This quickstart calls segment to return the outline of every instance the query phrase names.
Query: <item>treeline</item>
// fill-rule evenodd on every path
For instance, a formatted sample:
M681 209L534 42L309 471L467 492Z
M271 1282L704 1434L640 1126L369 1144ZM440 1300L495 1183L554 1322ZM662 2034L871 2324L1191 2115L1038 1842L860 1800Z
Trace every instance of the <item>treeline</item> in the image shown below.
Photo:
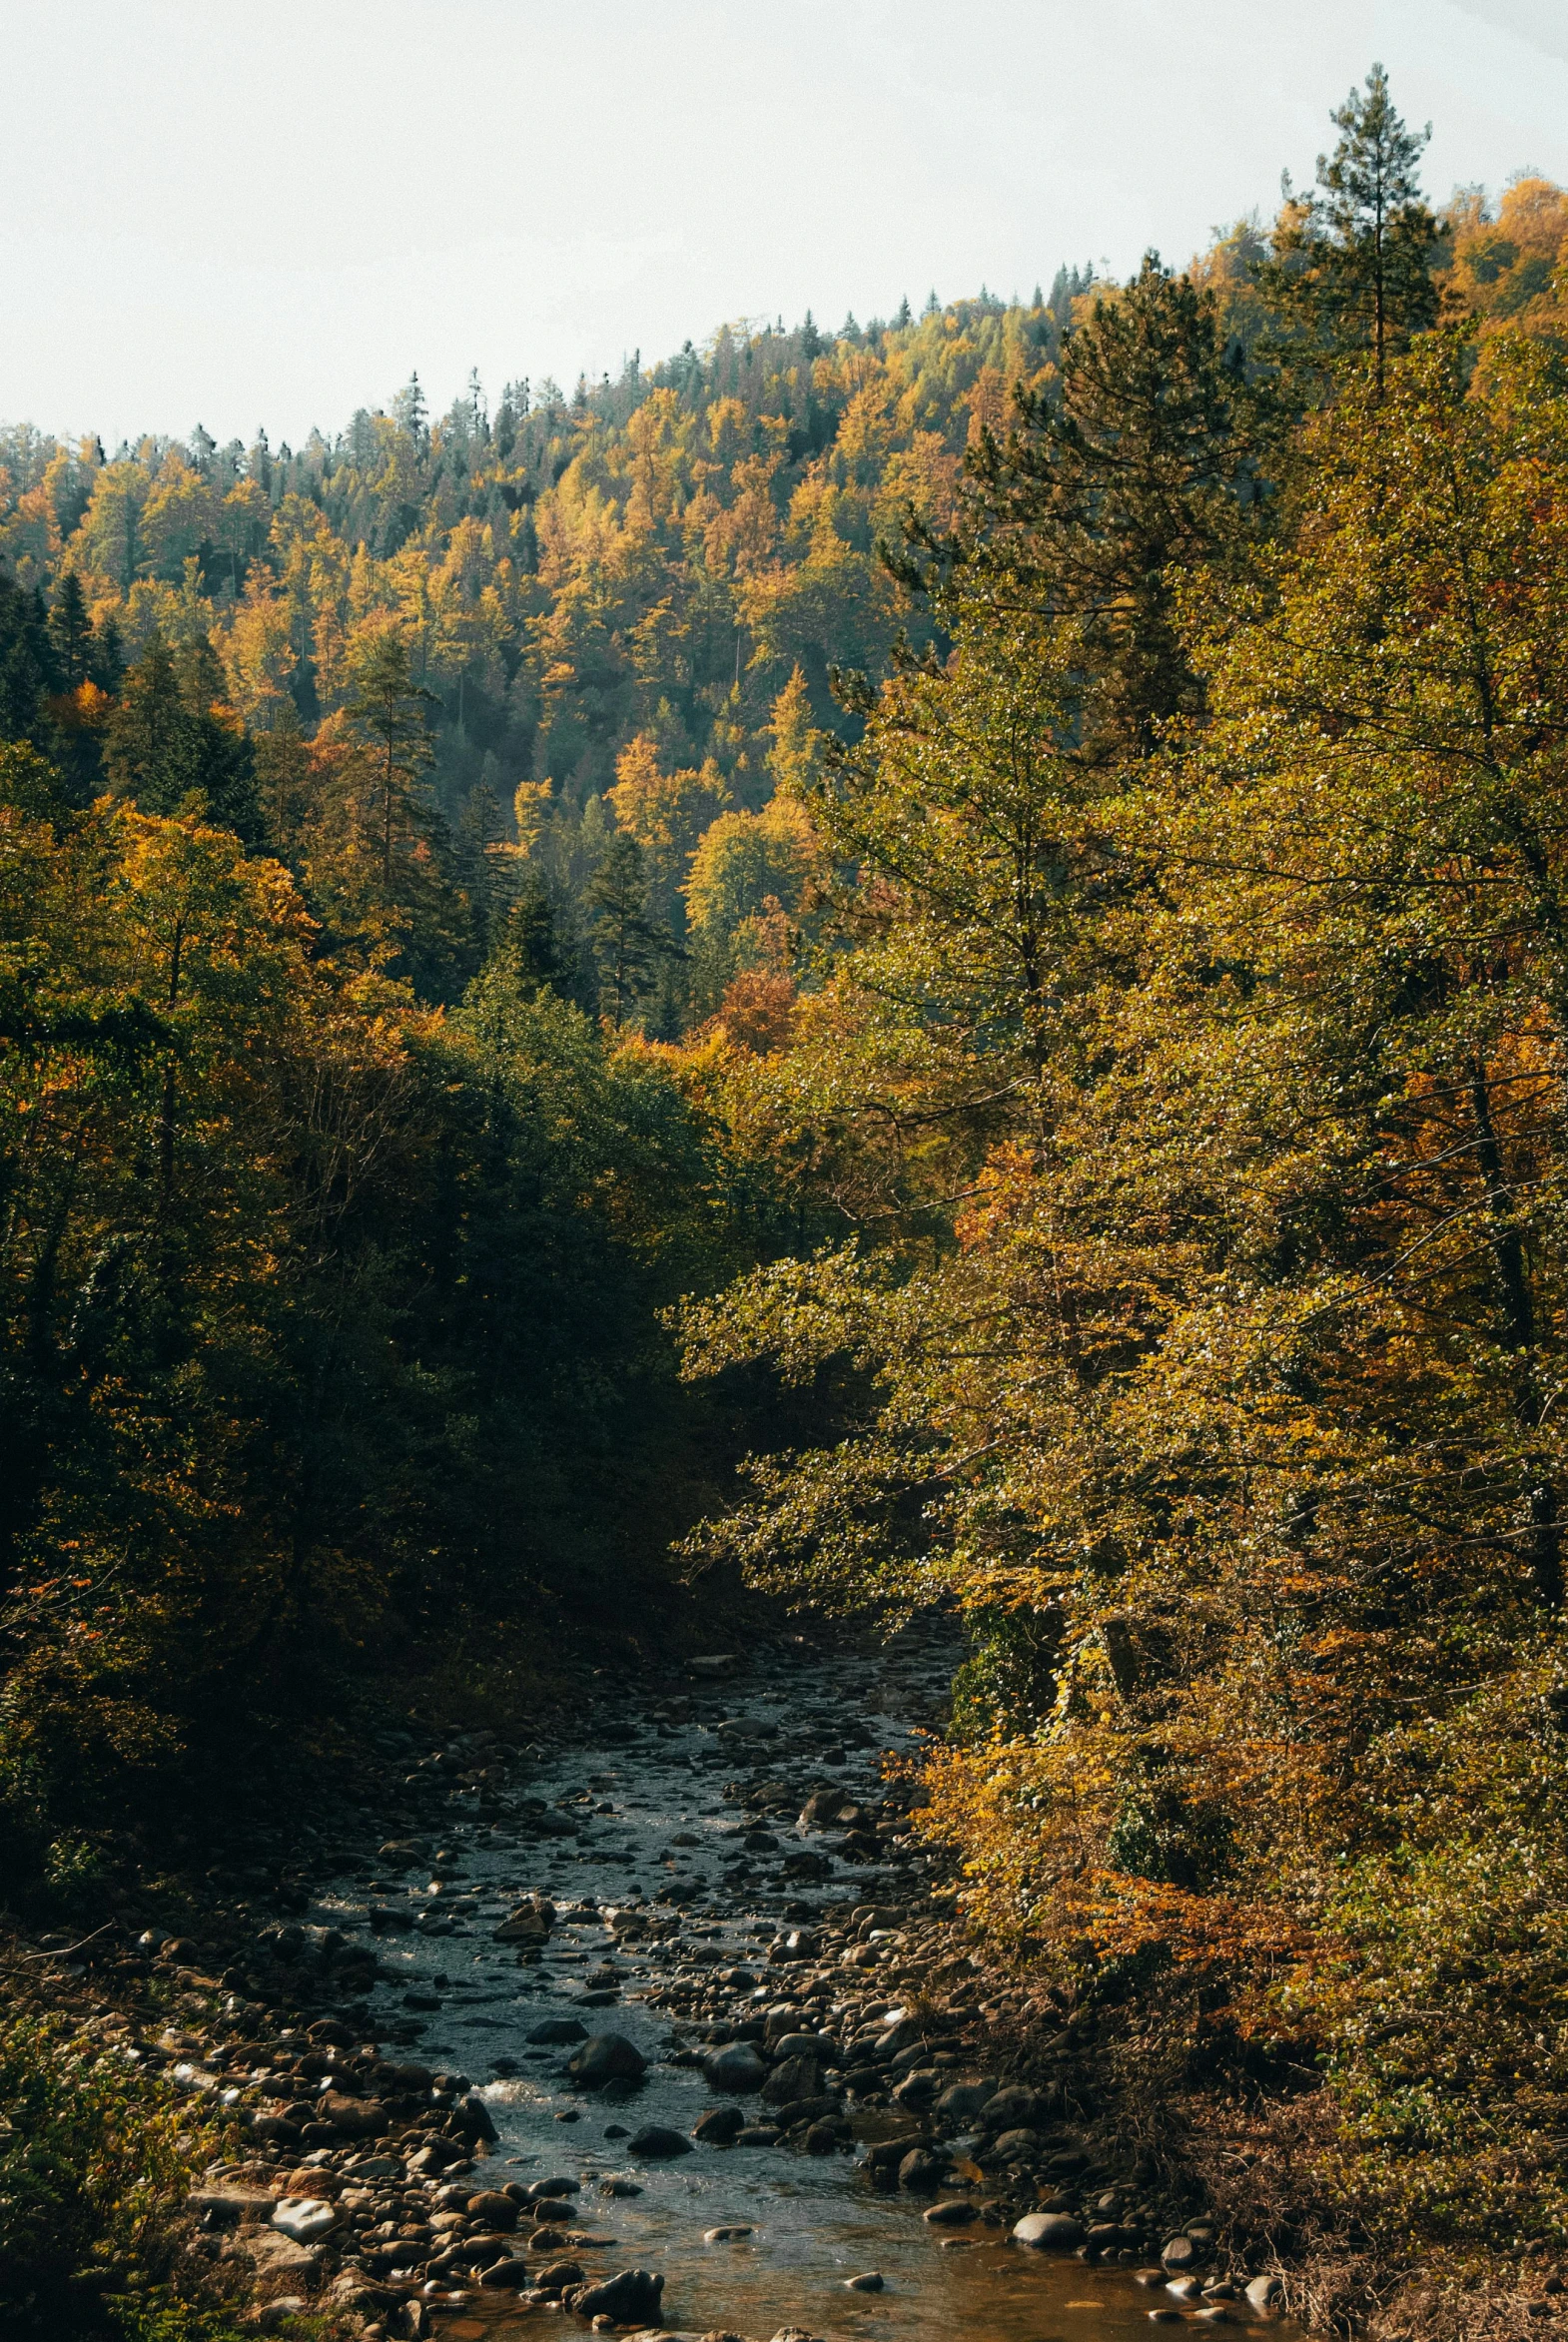
M1568 204L1539 181L1439 222L1418 194L1418 154L1377 73L1337 116L1339 146L1250 259L1230 248L1179 279L1154 262L1081 315L1053 370L972 452L952 529L912 529L897 565L928 611L929 642L844 694L864 730L833 751L807 802L836 863L859 873L840 905L841 955L796 1013L794 1046L746 1067L747 1127L804 1189L843 1212L839 1239L760 1266L687 1316L688 1372L700 1379L769 1362L785 1388L836 1388L834 1436L752 1459L749 1498L692 1541L825 1604L960 1602L975 1633L949 1744L931 1763L926 1827L962 1858L960 1911L1083 2001L1126 2003L1124 2078L1142 2103L1153 2086L1292 2095L1254 2210L1277 2222L1325 2186L1381 2235L1519 2253L1560 2251L1568 2222L1561 2143L1568 2116L1568 1640L1563 1631L1568 1293Z

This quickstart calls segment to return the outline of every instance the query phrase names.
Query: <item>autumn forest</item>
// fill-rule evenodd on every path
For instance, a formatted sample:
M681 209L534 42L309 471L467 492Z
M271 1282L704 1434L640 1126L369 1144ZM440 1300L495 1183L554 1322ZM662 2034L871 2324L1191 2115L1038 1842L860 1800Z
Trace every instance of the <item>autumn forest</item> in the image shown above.
M101 1872L128 1807L185 1826L215 1765L285 1761L315 1717L411 1679L515 1717L547 1697L555 1653L721 1585L827 1616L953 1615L968 1651L924 1778L921 1829L955 1864L955 1918L997 1956L1131 2009L1141 2067L1286 2094L1309 2072L1333 2108L1322 2179L1388 2231L1478 2253L1568 2236L1568 194L1538 177L1429 202L1415 134L1376 71L1337 113L1315 182L1179 268L1154 254L1123 284L1068 266L1025 303L980 295L838 328L748 322L612 382L479 384L435 414L419 382L302 446L0 434L0 1843L7 1868L64 1897Z

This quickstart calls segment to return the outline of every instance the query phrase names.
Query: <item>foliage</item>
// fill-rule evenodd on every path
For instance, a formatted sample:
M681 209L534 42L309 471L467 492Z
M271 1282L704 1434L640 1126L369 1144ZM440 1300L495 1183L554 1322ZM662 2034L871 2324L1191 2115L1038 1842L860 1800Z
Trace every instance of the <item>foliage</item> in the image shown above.
M1333 364L1253 389L1223 368L1214 311L1155 268L1079 318L1056 406L1025 396L1011 438L981 443L953 537L916 534L907 569L929 587L935 649L845 693L864 727L812 794L813 817L858 880L842 906L843 949L784 1052L733 1075L729 1110L842 1224L832 1241L764 1265L686 1315L688 1373L757 1372L827 1398L826 1437L755 1454L744 1500L690 1540L771 1585L838 1608L958 1600L976 1637L949 1741L930 1761L925 1828L959 1852L973 1922L1091 1993L1145 1992L1201 2062L1320 2064L1341 2111L1339 2184L1427 2237L1495 2246L1561 2232L1561 1740L1564 1449L1563 818L1568 391L1553 330L1434 328L1436 242L1410 213L1379 336L1355 221L1323 214L1313 329ZM1324 187L1354 208L1364 147L1387 148L1389 203L1416 206L1400 129L1376 76ZM1279 333L1300 316L1262 271Z
M57 2337L103 2328L100 2305L107 2295L114 2329L141 2342L225 2342L238 2330L219 2312L179 2298L162 2279L168 2255L168 2223L187 2191L191 2152L192 2113L109 2051L71 2033L59 2020L14 2013L0 2031L0 2306L13 2333Z

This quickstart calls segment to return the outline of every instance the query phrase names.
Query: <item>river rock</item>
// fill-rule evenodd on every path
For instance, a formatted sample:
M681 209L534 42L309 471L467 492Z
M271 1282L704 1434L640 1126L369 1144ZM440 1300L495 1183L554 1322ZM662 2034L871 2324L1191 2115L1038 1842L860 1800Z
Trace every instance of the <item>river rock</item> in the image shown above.
M768 2067L753 2043L741 2041L726 2043L705 2057L702 2064L704 2077L711 2088L740 2094L748 2094L761 2088L767 2077Z
M969 2224L977 2215L977 2206L968 2199L946 2199L929 2207L923 2215L926 2222L933 2225L954 2227Z
M993 2156L1005 2161L1027 2161L1040 2149L1042 2142L1039 2133L1033 2129L1021 2127L1005 2131L998 2136L991 2151Z
M272 2218L272 2226L296 2244L314 2244L338 2226L340 2216L335 2205L317 2198L285 2197L277 2203Z
M1244 2289L1245 2298L1254 2311L1260 2313L1283 2306L1284 2292L1282 2281L1276 2274L1256 2276L1248 2282Z
M639 2129L630 2139L628 2153L644 2160L672 2159L693 2152L691 2139L671 2127L654 2124Z
M761 2090L762 2099L767 2104L779 2106L801 2099L813 2098L820 2094L820 2071L815 2057L793 2056L784 2059L775 2066Z
M582 2087L597 2088L615 2079L638 2080L645 2073L647 2060L629 2039L617 2032L588 2036L568 2061L568 2071Z
M571 2306L576 2316L586 2319L602 2315L619 2324L643 2325L660 2318L660 2302L665 2282L662 2274L640 2269L628 2269L601 2283L574 2290Z
M390 2126L385 2106L380 2100L355 2098L330 2090L319 2101L316 2110L316 2120L330 2124L342 2137L378 2136Z
M693 2127L692 2137L703 2144L718 2145L730 2145L745 2125L745 2118L739 2107L724 2106L710 2109L701 2116Z
M1043 2110L1041 2100L1035 2091L1023 2085L1013 2085L997 2091L980 2110L980 2120L1003 2131L1017 2127L1038 2125Z
M519 2257L507 2256L484 2269L478 2277L482 2288L519 2290L528 2283L525 2262Z
M543 2020L527 2031L523 2038L531 2045L553 2045L579 2042L588 2039L587 2028L575 2017L552 2017Z
M898 2167L898 2186L911 2193L934 2193L940 2184L946 2168L946 2158L923 2147L917 2147L905 2154Z
M1065 2250L1075 2248L1085 2241L1085 2231L1080 2221L1070 2215L1050 2212L1038 2212L1025 2215L1015 2224L1012 2233L1015 2242L1035 2250Z
M515 2228L518 2215L518 2205L510 2197L498 2191L486 2190L470 2198L466 2207L467 2218L479 2221L487 2228L504 2232Z
M818 2034L803 2031L787 2032L771 2044L773 2055L778 2059L793 2057L809 2057L825 2062L837 2055L837 2045Z
M1163 2249L1161 2257L1165 2268L1177 2272L1186 2272L1200 2267L1208 2257L1207 2246L1184 2233L1169 2238Z
M936 2101L935 2112L946 2120L966 2123L977 2119L996 2092L997 2085L993 2077L975 2080L960 2080L942 2090Z
M562 2260L542 2266L537 2272L535 2282L539 2289L546 2292L558 2292L569 2286L579 2284L586 2280L581 2264L568 2260Z
M556 1918L555 1905L542 1896L530 1896L517 1904L495 1933L495 1942L503 1944L542 1944L548 1939Z
M853 2276L843 2281L845 2289L868 2293L881 2292L885 2287L885 2279L880 2271L868 2271Z

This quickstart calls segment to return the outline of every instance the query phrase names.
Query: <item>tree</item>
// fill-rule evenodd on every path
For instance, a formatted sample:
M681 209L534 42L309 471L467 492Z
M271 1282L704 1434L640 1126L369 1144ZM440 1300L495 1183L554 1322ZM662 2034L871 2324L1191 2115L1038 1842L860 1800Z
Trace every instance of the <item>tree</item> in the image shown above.
M1059 386L1020 389L1016 424L1003 443L986 433L970 459L976 493L961 551L1001 605L1023 598L1036 613L1071 630L1071 652L1082 673L1076 722L1081 750L1092 761L1151 755L1172 719L1194 712L1200 693L1176 620L1179 574L1217 558L1237 542L1256 506L1257 443L1243 378L1222 348L1212 298L1173 275L1150 253L1134 281L1118 297L1097 299L1090 318L1063 343Z
M642 849L632 837L617 834L611 842L586 890L591 948L599 974L601 1008L617 1028L626 1023L637 1003L653 991L660 962L676 951L673 939L650 918Z
M156 634L140 660L128 671L121 697L108 718L103 764L113 789L145 811L168 816L198 806L216 826L235 832L249 846L261 844L264 829L251 744L238 720L212 692L222 689L222 676L209 644L194 645L179 660L160 634Z
M1416 168L1431 132L1410 133L1392 104L1384 68L1375 63L1366 79L1364 95L1353 90L1331 117L1341 135L1331 158L1318 157L1315 193L1297 200L1287 195L1270 258L1256 269L1259 281L1287 330L1279 351L1287 366L1321 366L1345 357L1370 355L1374 383L1381 393L1389 358L1437 321L1439 298L1433 272L1443 232L1421 198Z
M413 679L407 642L399 631L390 626L377 631L359 666L356 691L346 710L350 722L374 747L375 796L380 805L376 815L383 889L391 894L394 847L405 846L419 834L420 784L433 759L428 712L436 698Z
M62 682L71 691L89 676L93 629L80 579L74 571L68 571L61 580L49 621L49 630L59 661Z

